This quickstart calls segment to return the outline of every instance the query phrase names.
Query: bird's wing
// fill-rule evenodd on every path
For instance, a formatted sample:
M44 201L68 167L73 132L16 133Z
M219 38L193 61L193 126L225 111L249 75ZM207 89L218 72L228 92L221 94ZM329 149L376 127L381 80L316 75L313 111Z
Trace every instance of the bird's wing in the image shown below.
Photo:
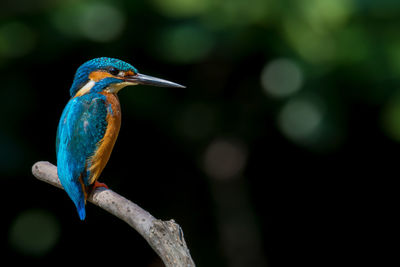
M89 94L71 99L65 108L62 115L58 126L56 144L58 175L63 186L79 210L78 206L82 205L82 198L84 201L84 194L82 188L82 183L86 183L87 176L86 165L88 159L92 156L96 149L100 140L103 138L107 127L107 108L104 96L97 94L95 96Z

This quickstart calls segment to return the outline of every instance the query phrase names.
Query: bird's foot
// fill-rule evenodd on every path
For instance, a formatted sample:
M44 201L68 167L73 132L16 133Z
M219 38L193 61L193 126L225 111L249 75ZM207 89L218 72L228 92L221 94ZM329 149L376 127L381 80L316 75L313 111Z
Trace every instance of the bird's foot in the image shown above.
M96 188L102 187L106 189L109 189L107 185L103 183L101 183L97 181L95 181L92 185L85 187L86 191L85 189L85 202L87 198L95 192Z
M107 185L103 183L101 183L97 181L95 181L95 184L94 182L92 190L94 190L99 187L103 187L107 189L109 189Z

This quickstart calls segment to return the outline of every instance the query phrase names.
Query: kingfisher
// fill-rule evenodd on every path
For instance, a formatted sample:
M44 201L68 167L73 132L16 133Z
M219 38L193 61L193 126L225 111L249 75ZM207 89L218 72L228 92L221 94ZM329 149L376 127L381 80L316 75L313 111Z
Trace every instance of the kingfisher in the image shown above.
M117 94L123 87L134 85L150 85L162 87L168 87L185 88L185 86L169 81L139 73L137 69L130 64L118 59L105 57L101 57L87 61L77 69L70 91L71 98L63 110L58 126L56 141L57 171L59 179L64 189L75 205L80 219L84 220L86 215L85 206L88 195L97 187L105 185L97 181L108 161L120 130L121 120L121 109Z

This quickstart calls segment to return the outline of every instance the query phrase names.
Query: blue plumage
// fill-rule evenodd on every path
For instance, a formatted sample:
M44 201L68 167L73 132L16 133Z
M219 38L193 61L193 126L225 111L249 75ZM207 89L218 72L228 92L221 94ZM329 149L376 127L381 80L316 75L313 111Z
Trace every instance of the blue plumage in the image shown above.
M98 94L91 93L71 99L65 108L60 120L57 133L56 146L58 169L58 175L65 190L74 203L82 220L85 218L85 199L82 186L78 178L80 177L85 185L89 187L88 179L89 175L86 170L87 160L94 154L99 142L103 137L106 130L107 124L106 118L107 114L107 108L105 96Z
M125 86L141 84L158 86L183 88L184 86L171 82L139 73L132 65L117 59L101 57L88 61L79 67L75 75L70 91L71 98L63 112L57 130L56 147L58 176L63 187L76 206L80 219L84 220L86 215L85 208L86 195L90 192L89 188L103 185L96 184L97 179L107 163L119 132L121 120L120 104L116 94Z

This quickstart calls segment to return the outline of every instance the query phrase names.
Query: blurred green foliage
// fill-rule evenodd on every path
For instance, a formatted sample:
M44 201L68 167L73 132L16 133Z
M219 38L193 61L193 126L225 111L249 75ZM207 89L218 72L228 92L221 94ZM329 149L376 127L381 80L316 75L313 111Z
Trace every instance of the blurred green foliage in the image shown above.
M127 196L147 203L147 207L165 217L176 217L181 222L198 266L265 266L283 266L291 260L284 257L287 249L280 236L302 235L292 225L285 229L285 223L299 217L319 211L322 196L316 201L309 201L303 196L320 194L310 188L321 182L319 173L325 173L326 184L320 185L321 195L327 196L334 176L338 192L353 185L342 180L342 173L370 173L377 170L389 170L400 139L400 101L399 97L400 53L400 2L395 0L221 0L82 1L74 0L3 0L0 4L0 89L2 94L0 136L0 180L13 189L1 198L2 203L25 193L24 198L7 207L6 230L10 239L3 244L11 257L38 257L42 260L57 256L75 241L59 233L63 231L77 236L96 228L89 220L88 227L76 225L72 205L65 196L31 180L30 167L34 161L46 159L54 162L54 138L58 119L69 96L68 91L75 69L86 60L101 56L116 57L131 63L144 73L178 82L189 87L183 91L141 87L123 90L120 94L124 116L120 139L104 177L117 177L111 184ZM162 189L155 189L165 201L147 199L143 189L155 184L183 195L165 196ZM157 260L141 259L143 264L157 266ZM104 219L107 215L97 215L93 209L88 216ZM135 182L124 180L128 173L138 178ZM156 259L150 252L145 252L144 258ZM42 242L36 243L37 235L43 235ZM309 206L309 212L302 210L302 206ZM51 210L55 217L42 209ZM127 168L136 163L134 170Z

